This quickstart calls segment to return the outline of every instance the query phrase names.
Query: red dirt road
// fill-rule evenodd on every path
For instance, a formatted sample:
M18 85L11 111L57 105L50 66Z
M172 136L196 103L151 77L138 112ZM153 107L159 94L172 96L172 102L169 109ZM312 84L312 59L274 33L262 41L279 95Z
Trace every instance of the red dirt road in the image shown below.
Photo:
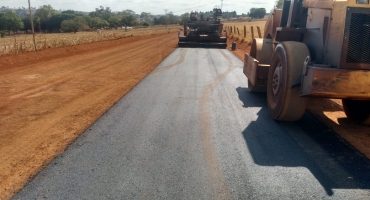
M0 87L1 91L0 102L0 199L8 199L24 185L34 175L65 149L81 133L144 77L170 53L177 47L177 34L173 33L132 37L116 40L46 50L15 55L3 56L0 60Z

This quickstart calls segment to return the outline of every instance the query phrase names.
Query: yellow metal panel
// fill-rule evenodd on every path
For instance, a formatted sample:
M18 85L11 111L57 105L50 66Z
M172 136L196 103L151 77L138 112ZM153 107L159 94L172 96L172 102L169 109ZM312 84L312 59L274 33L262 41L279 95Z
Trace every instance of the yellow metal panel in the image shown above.
M335 0L305 0L303 3L303 7L310 8L317 8L328 9L332 9L334 4Z
M256 82L257 70L258 64L258 60L255 59L251 56L246 53L245 55L244 62L243 72L247 77L250 82L251 82L254 86Z
M303 3L303 7L312 8L332 9L333 9L333 7L334 3L339 2L347 2L347 6L350 7L357 7L366 8L370 8L370 4L358 4L357 5L356 0L305 0Z
M327 42L326 48L324 52L325 53L324 58L324 64L340 67L340 64L342 49L344 34L344 30L346 18L346 2L341 2L337 1L334 5L333 9L331 13L331 18L329 26Z
M370 71L366 70L347 70L330 68L314 67L311 66L307 68L306 73L303 78L301 89L301 95L304 96L314 97L333 98L344 99L342 98L359 99L365 99L370 100Z
M275 39L275 35L276 29L280 24L280 20L282 11L281 9L275 9L273 10L272 10L265 24L264 33L264 37L262 38L270 38L274 40Z
M255 86L266 86L267 84L267 80L268 72L270 65L268 64L259 64L259 61L254 58L248 54L247 53L245 54L244 63L243 72L251 83Z
M348 0L347 5L349 7L357 7L366 8L370 8L370 4L358 4L357 5L356 0Z

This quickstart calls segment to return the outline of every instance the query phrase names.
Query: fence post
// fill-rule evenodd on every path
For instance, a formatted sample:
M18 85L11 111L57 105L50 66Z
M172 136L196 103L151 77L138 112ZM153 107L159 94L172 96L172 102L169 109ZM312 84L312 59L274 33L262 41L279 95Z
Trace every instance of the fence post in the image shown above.
M244 38L246 38L246 26L244 24Z
M253 26L251 26L251 30L252 40L254 39L254 35Z
M237 28L238 35L240 35L240 33L238 27Z
M230 28L230 32L233 33L232 28L231 26Z
M234 24L234 33L236 33L236 29Z
M257 26L257 30L259 38L262 38L260 28L261 27Z

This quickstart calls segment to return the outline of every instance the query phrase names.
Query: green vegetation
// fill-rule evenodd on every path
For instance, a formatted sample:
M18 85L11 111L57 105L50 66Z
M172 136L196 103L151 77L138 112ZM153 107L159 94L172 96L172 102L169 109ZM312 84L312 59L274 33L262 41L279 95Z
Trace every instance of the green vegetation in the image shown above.
M73 32L75 33L82 29L86 29L88 28L86 19L84 18L85 17L79 16L72 19L67 20L63 20L61 24L61 30L64 32Z
M281 9L283 5L283 0L276 0L276 8L277 8Z
M17 31L23 28L24 26L24 25L21 19L16 13L12 12L8 11L10 12L0 13L0 30L5 30L9 32L9 36L10 35L10 31Z
M5 36L6 32L1 30L0 31L0 37L3 38Z
M264 18L265 14L266 16L266 12L265 8L251 8L249 13L249 17L254 18Z
M182 24L189 19L189 13L185 13L180 16L176 16L170 11L163 15L152 15L151 13L145 12L138 14L131 10L124 10L120 12L114 12L108 7L101 6L90 13L84 13L72 10L58 12L50 5L44 5L37 8L32 8L33 12L33 20L35 32L53 33L62 32L74 32L98 29L116 29L128 26L142 26L147 27L153 25L161 25ZM31 20L27 9L23 7L16 9L12 9L2 6L0 9L0 31L4 36L3 32L7 32L11 35L11 32L23 31L27 33L32 29L31 24ZM238 14L234 11L230 12L226 11L222 15L224 19L236 18ZM209 17L212 18L214 14L210 11L198 13L205 18ZM257 9L252 11L251 9L250 16L260 16L261 10Z
M182 14L180 17L180 23L181 25L185 23L190 17L190 13L187 12L187 13Z

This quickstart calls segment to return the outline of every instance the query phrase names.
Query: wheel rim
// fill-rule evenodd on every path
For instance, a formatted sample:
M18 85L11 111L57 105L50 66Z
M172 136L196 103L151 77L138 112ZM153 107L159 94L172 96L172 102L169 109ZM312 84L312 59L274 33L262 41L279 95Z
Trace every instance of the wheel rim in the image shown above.
M272 87L274 100L277 101L279 100L279 95L281 86L282 72L282 65L280 61L277 65L276 69L275 67L272 83Z

